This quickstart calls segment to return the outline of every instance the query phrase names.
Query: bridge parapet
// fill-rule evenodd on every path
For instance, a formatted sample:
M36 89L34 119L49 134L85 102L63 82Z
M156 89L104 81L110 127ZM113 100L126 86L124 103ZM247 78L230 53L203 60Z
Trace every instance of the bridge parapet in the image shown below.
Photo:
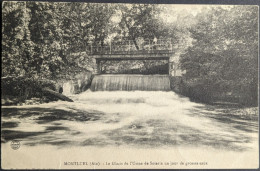
M134 55L155 54L168 54L173 53L173 44L171 39L159 39L157 40L149 40L135 41L131 40L123 41L117 41L108 43L104 43L98 42L92 44L87 47L87 53L90 55Z

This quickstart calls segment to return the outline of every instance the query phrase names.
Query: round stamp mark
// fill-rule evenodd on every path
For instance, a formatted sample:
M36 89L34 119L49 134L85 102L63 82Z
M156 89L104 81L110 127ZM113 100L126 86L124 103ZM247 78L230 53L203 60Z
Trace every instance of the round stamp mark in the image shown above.
M14 141L11 141L11 148L14 150L16 150L20 148L20 141L16 140L12 140Z

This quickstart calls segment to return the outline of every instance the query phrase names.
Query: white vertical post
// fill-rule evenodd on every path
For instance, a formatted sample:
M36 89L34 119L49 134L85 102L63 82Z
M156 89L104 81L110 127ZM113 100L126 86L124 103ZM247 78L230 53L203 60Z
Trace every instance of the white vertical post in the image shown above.
M129 39L128 44L129 44L128 47L129 45L129 50L128 50L130 54L131 48L131 43Z
M170 56L168 59L168 75L171 76L171 67Z
M170 47L171 53L173 49L172 46L171 37L170 40Z

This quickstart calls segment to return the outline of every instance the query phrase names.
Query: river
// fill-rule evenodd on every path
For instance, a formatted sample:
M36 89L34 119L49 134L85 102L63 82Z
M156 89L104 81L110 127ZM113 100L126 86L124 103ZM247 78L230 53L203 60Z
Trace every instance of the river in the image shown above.
M192 102L187 98L179 95L173 92L149 91L113 91L98 92L87 91L77 95L69 95L75 102L68 102L60 101L37 105L17 106L8 106L2 107L2 155L7 156L14 155L11 163L18 168L27 168L21 163L15 163L14 161L25 155L27 159L33 160L29 154L33 154L41 158L49 154L53 155L50 159L54 157L59 158L59 162L54 160L53 165L45 165L35 161L38 164L36 168L69 168L74 166L60 166L60 160L64 161L73 156L73 160L83 160L76 153L100 161L111 159L118 161L118 157L110 154L114 153L123 156L119 159L124 161L141 157L144 159L152 159L156 162L165 161L167 157L166 153L177 160L193 161L197 156L200 160L211 162L210 168L219 168L225 162L224 158L234 157L240 155L245 156L235 161L246 166L252 166L252 163L241 162L244 157L252 158L258 156L258 124L257 120L227 112L224 108ZM10 145L12 140L19 140L22 146L17 150L11 150ZM218 159L206 158L210 155L217 155ZM224 168L232 168L234 165L227 163ZM5 166L9 166L10 162L3 161ZM105 157L97 158L96 154L101 154ZM43 156L39 156L38 152L42 152ZM150 156L144 154L149 151ZM253 166L258 165L254 161ZM182 168L179 164L176 168ZM203 168L201 165L196 168ZM28 164L28 160L23 162ZM123 152L127 150L128 154ZM43 153L48 150L47 154Z

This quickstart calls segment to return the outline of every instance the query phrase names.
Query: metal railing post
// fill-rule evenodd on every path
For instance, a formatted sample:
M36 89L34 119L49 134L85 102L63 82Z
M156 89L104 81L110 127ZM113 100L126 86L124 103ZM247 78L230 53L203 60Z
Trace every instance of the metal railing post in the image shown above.
M150 53L150 45L151 47L150 43L150 39L148 39L149 45L149 50L148 50Z
M102 54L111 54L116 53L120 51L120 53L130 54L135 52L138 51L135 47L133 40L125 40L123 41L118 42L120 43L116 43L113 45L114 42L110 41L106 44L103 43L105 42L98 41L93 44L94 43L89 43L88 50L91 54L97 53ZM157 39L151 40L153 39L147 39L142 42L139 42L140 49L140 53L151 53L155 52L155 53L160 51L165 52L163 51L173 52L173 51L175 47L173 44L173 42L172 38L167 38L169 39Z
M111 48L112 45L111 40L109 46L110 44L110 54L112 54L112 46Z
M100 40L100 54L102 54L102 45Z

